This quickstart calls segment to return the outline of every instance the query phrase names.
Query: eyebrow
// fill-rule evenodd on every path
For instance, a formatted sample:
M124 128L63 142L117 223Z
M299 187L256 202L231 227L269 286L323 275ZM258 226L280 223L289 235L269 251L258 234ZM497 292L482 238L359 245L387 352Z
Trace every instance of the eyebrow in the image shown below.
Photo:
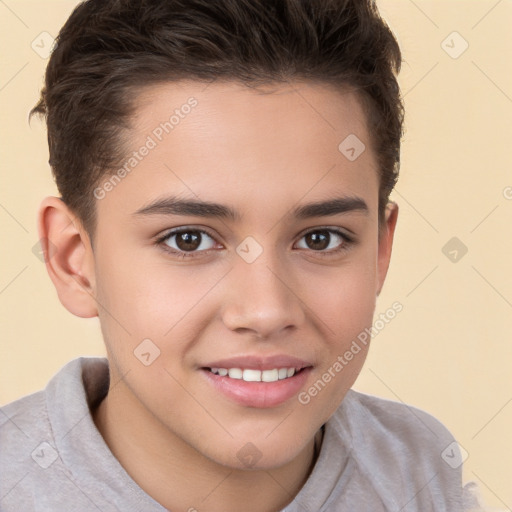
M140 209L135 212L136 215L176 215L206 217L226 219L234 221L240 219L240 214L230 207L216 203L189 199L180 199L176 197L166 197L168 198L159 199Z
M305 219L313 217L318 217L329 216L353 212L362 212L360 213L368 214L369 209L365 201L359 197L342 197L324 201L310 203L297 207L290 213L298 219Z
M240 220L242 216L240 213L228 206L216 203L203 201L192 199L180 199L176 197L166 197L168 198L158 199L136 211L134 215L172 215L195 216L209 218L217 218L235 221ZM369 210L365 201L359 197L341 197L323 201L314 202L299 206L291 210L290 214L298 219L305 219L315 217L321 217L354 212L359 212L367 214Z

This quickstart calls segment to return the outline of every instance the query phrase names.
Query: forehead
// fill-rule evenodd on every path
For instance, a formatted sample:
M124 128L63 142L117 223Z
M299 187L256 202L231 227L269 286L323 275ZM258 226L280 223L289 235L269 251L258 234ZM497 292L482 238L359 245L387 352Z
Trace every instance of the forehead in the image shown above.
M306 196L309 201L336 195L366 196L367 204L377 201L378 183L377 168L367 129L365 115L357 95L346 89L337 90L325 84L301 83L275 84L255 89L235 82L216 82L208 84L195 82L174 82L148 87L138 95L136 112L128 136L126 159L128 174L109 196L109 201L131 200L134 210L162 195L199 196L203 199L248 208L256 201L258 205L274 205L284 200L295 202Z
M366 118L356 92L346 87L335 88L326 83L295 82L272 84L256 87L250 87L237 82L221 81L206 84L192 81L182 81L151 86L142 90L137 99L138 107L133 121L134 135L138 132L154 132L158 139L160 125L170 120L173 135L179 134L178 125L186 125L190 130L196 129L195 136L218 142L222 140L245 140L252 136L255 145L273 140L276 144L283 143L283 149L294 142L289 137L295 135L295 149L300 150L298 142L310 140L318 135L335 144L338 138L357 133L362 140L367 138ZM164 136L170 134L164 129Z

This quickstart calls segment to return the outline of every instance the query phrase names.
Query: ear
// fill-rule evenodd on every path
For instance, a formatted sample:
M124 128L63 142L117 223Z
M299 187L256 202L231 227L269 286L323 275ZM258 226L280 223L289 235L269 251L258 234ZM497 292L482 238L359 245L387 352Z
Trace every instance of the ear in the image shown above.
M377 296L380 294L386 277L389 266L392 250L394 234L398 216L398 205L393 202L389 202L385 211L385 219L384 223L379 234L378 255L378 260L377 264L378 268L378 279Z
M41 248L43 252L47 271L57 291L58 296L63 306L76 316L87 318L97 316L98 313L94 290L95 281L93 252L89 237L78 218L70 210L61 199L54 197L46 197L40 207L38 217L38 229Z

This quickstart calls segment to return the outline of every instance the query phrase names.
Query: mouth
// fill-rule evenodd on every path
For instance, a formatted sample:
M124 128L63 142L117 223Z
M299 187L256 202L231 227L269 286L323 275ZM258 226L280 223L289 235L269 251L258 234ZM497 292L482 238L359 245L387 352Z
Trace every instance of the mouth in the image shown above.
M207 383L223 398L242 406L257 408L272 408L283 404L295 396L305 385L309 375L313 369L313 365L307 362L293 357L283 356L264 358L246 356L244 357L227 359L213 362L199 368Z
M205 369L212 373L212 374L237 380L242 380L246 382L275 382L291 378L295 375L304 370L304 368L289 367L261 370L246 368L222 368L213 367Z

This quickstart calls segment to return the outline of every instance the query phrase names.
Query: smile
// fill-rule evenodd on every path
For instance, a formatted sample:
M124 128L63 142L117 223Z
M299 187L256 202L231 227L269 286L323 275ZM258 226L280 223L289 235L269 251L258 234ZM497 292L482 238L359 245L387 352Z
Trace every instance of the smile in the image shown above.
M209 368L209 371L214 374L223 377L228 377L232 379L242 380L246 382L275 382L279 380L284 380L293 377L297 371L293 366L289 368L277 368L264 370L233 368L225 369L227 368Z
M206 382L225 398L242 406L256 408L268 408L277 407L291 399L304 387L312 370L312 366L304 367L279 367L262 369L233 367L229 368L213 366L202 367L202 375L206 378Z

